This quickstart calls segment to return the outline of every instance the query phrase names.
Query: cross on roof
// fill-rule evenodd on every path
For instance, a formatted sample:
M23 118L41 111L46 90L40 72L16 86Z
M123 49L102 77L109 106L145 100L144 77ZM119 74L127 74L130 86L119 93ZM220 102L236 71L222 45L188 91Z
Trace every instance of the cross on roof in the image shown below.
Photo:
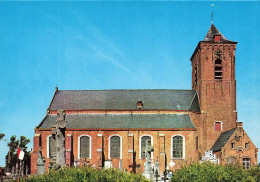
M211 16L211 24L213 24L213 19L214 11L212 11Z

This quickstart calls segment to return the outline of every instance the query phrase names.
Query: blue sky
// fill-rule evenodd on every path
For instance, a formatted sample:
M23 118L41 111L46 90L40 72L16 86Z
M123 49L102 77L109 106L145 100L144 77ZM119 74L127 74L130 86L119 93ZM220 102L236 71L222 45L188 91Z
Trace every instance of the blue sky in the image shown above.
M238 120L244 122L244 127L251 138L258 148L260 147L259 123L260 119L260 98L259 89L260 81L259 62L260 36L259 32L260 24L260 2L155 2L86 2L82 1L74 2L65 2L61 1L51 2L12 2L0 1L0 132L5 133L8 140L12 135L20 136L24 135L32 140L35 126L43 119L54 92L56 84L60 89L68 90L125 89L191 89L191 67L190 58L199 41L203 39L209 29L211 20L210 15L214 8L214 25L230 40L237 41L236 61L237 99ZM0 166L4 166L4 157L8 151L5 141L0 141ZM33 147L31 142L29 148Z

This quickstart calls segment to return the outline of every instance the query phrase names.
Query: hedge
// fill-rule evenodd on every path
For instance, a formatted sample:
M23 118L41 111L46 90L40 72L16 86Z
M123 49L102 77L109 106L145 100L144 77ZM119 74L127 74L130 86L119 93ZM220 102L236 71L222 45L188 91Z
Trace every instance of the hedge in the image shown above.
M50 172L46 173L45 174L27 178L28 179L22 178L21 178L17 181L26 182L78 182L147 182L147 181L143 176L129 173L130 172L121 172L115 169L99 170L95 169L91 167L77 168L71 168L65 167L67 168L60 169L56 171L51 170Z
M171 182L241 182L260 182L260 172L259 167L256 167L249 170L244 170L240 168L242 167L232 166L225 166L215 165L210 163L206 163L198 164L200 163L196 163L191 165L181 168L183 169L178 170L174 173L171 179Z

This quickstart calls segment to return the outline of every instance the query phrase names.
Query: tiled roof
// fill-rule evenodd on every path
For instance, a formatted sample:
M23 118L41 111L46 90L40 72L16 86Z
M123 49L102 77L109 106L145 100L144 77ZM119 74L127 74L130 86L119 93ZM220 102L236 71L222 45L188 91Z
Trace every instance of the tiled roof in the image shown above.
M206 35L203 41L210 42L214 42L214 36L216 35L220 35L220 42L231 43L236 43L238 42L231 41L226 38L212 23L211 26Z
M235 131L235 127L234 129L229 130L222 133L221 134L213 146L211 150L214 152L218 151L222 150L221 149L226 143L234 132Z
M159 89L144 89L140 90L57 90L51 103L48 110L56 110L60 109L67 110L132 110L136 109L136 104L138 100L142 101L144 110L189 110L193 111L200 112L199 102L198 101L196 92L191 90L181 90Z
M67 129L183 129L187 128L191 129L195 129L195 128L190 118L189 114L66 114L65 119L67 123ZM47 129L56 124L57 115L47 115L40 124L37 128L43 129Z

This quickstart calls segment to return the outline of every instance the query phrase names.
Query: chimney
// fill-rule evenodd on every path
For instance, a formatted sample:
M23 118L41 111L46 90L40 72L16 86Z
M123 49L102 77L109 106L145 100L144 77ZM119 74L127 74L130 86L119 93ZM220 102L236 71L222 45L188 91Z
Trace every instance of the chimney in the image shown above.
M243 128L243 122L239 121L236 122L236 127L239 128Z
M242 132L243 130L243 122L239 121L241 122L237 121L236 123L236 127L238 132Z

